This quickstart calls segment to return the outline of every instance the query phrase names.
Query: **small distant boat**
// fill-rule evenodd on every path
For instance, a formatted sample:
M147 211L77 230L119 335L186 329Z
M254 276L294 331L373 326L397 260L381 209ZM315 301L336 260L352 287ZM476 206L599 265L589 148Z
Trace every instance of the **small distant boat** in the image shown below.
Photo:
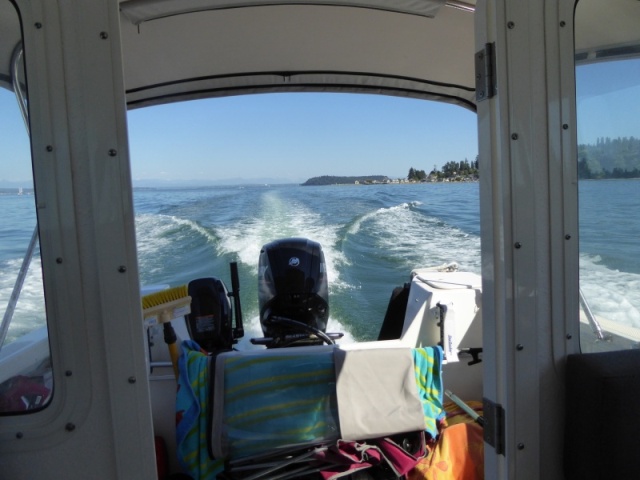
M18 195L23 195L23 189L24 188L20 187L18 189Z

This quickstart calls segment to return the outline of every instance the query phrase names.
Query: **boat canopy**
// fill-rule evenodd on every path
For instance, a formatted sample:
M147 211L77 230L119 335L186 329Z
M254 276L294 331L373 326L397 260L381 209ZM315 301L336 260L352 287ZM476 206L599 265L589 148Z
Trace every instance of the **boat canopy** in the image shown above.
M446 101L475 111L474 47L474 0L459 2L440 0L403 0L392 2L377 0L124 0L119 3L126 100L129 108L203 98L252 93L303 91L377 93ZM10 88L11 58L20 41L20 31L0 25L4 34L16 40L2 43L0 53L0 83ZM0 8L10 8L5 1Z
M130 108L182 100L238 94L289 91L325 91L387 94L447 101L475 110L474 51L473 14L458 8L443 7L440 1L398 1L393 10L387 9L390 2L370 1L264 1L242 2L201 0L156 2L149 0L129 0L121 3L123 44L127 101ZM150 4L163 8L151 10ZM196 15L192 8L201 8Z
M474 18L475 0L400 0L393 2L378 0L123 0L119 2L126 99L129 109L178 101L251 93L311 91L374 93L435 100L456 104L475 111ZM608 2L581 0L580 21L589 24L576 39L577 60L590 61L622 55L639 55L640 47L632 41L637 26L632 23L633 15L621 15L611 9L636 9L637 1ZM12 60L20 46L20 32L14 24L4 24L8 17L0 10L0 28L6 41L0 42L0 86L11 88ZM610 17L629 20L614 30L606 28ZM9 2L2 2L0 9L11 8Z
M128 0L121 3L121 11L127 18L135 24L139 24L143 22L176 15L201 11L250 7L255 6L297 4L309 4L308 0L279 0L275 1L255 0L165 0L160 2L156 0ZM424 0L420 1L406 0L397 0L390 2L383 0L316 0L310 3L321 5L358 7L384 10L394 12L405 13L429 17L435 17L439 9L445 4L445 0Z

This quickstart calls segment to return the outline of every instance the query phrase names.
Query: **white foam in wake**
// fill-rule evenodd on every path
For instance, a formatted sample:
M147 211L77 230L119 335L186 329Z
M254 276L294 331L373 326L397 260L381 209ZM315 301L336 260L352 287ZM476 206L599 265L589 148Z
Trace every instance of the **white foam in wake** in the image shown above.
M464 270L480 273L480 240L478 236L472 235L432 217L427 217L413 209L418 203L412 202L388 208L382 208L363 216L358 223L350 228L349 233L354 234L366 228L371 236L375 238L376 244L380 251L404 262L408 270L423 266L429 266L456 261Z
M141 271L148 275L160 274L164 275L166 266L162 259L169 252L177 245L181 244L190 235L194 233L201 236L208 243L215 245L217 240L208 230L194 221L173 216L158 214L141 214L136 216L137 253Z
M263 245L278 239L292 237L303 237L320 243L324 252L328 278L330 286L336 286L340 284L338 264L346 262L343 255L337 248L339 225L326 225L326 220L319 215L310 211L302 204L292 201L285 201L281 199L276 191L269 191L264 194L260 208L255 217L247 219L245 223L217 229L217 234L220 239L219 247L223 253L236 253L242 263L253 267L257 270L260 250Z
M604 318L623 324L640 327L640 275L611 269L601 264L600 256L581 254L580 259L580 287L593 313Z
M9 343L18 337L34 329L46 325L46 320L44 302L44 295L40 257L36 254L33 258L23 284L7 335L5 343ZM4 317L5 311L12 293L23 259L12 259L4 265L0 265L0 317Z

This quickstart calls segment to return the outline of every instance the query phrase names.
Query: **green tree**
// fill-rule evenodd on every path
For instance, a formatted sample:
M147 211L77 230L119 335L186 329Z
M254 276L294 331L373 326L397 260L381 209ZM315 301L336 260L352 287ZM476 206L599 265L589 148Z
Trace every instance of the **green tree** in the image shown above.
M421 181L426 179L427 175L425 171L423 170L418 170L411 167L409 171L409 174L407 178L410 181Z

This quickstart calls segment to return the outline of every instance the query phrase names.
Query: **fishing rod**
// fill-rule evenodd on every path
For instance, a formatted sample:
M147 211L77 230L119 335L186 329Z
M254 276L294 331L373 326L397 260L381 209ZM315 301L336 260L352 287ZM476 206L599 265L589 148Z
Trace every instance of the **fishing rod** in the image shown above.
M461 408L477 423L482 427L484 427L484 418L476 412L463 401L449 390L445 390L445 395L450 398L453 402Z

